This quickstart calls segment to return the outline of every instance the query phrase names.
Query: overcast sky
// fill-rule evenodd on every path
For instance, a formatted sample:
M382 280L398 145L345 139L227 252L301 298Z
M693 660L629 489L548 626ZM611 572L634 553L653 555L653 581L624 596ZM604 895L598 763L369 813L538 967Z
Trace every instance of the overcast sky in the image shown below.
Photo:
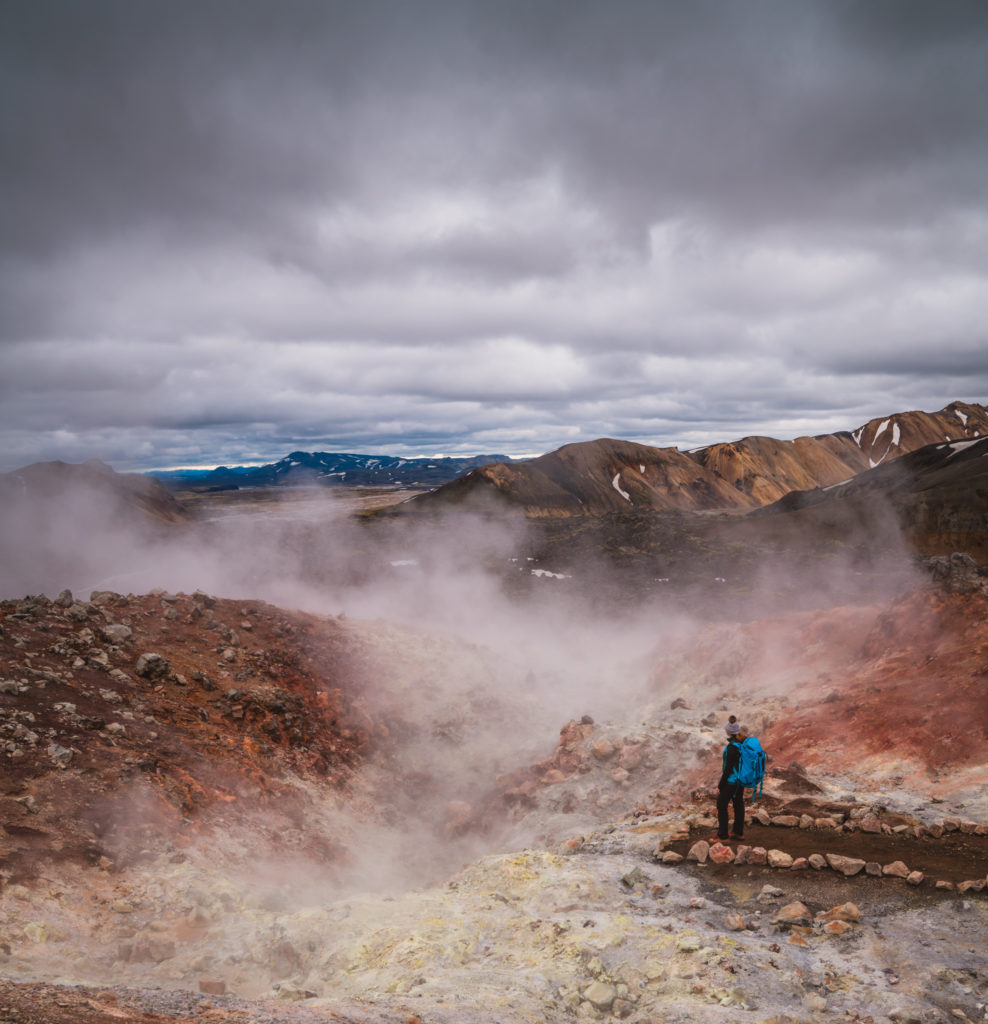
M982 0L599 0L351 0L228 0L0 0L0 470L40 460L100 458L119 469L273 461L294 449L399 454L537 453L601 435L685 448L757 433L786 438L853 427L884 413L988 399L988 4Z

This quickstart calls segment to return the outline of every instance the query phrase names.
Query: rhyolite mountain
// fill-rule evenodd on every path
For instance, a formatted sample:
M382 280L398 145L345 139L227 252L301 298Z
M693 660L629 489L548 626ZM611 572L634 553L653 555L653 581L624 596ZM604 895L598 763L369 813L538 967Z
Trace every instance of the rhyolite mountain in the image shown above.
M988 562L988 437L928 445L862 473L841 484L804 491L792 491L777 502L752 513L752 521L788 518L794 531L810 534L859 523L890 512L916 552L927 555L946 554L956 551L969 553L980 562Z
M911 411L874 419L856 429L788 441L755 436L684 452L676 448L659 448L611 438L571 444L527 462L480 466L430 494L419 497L409 505L421 507L460 503L487 495L521 510L530 518L591 515L634 510L682 511L747 510L771 504L791 492L835 485L924 446L945 441L964 440L988 435L988 408L957 401L934 413Z
M256 467L218 467L209 471L195 470L157 471L149 474L171 488L224 489L236 487L309 486L382 486L435 487L452 480L473 468L497 461L510 461L510 456L493 454L463 457L407 458L382 455L293 451L278 462Z

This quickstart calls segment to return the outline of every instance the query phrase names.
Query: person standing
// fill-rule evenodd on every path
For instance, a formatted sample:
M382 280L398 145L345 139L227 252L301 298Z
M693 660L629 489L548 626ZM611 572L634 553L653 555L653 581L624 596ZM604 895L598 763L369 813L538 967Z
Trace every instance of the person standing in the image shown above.
M711 840L723 842L733 839L742 839L744 835L745 814L744 801L744 787L740 782L730 781L732 775L736 775L741 760L740 743L746 733L735 716L731 715L725 726L727 741L722 758L722 772L718 785L717 809L718 819L718 832ZM733 806L733 831L728 833L729 805Z

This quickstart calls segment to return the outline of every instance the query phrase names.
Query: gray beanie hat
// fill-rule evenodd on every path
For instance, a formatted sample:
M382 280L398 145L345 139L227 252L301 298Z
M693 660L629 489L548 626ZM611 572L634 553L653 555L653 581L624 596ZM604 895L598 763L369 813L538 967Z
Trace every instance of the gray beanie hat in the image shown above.
M725 731L728 736L735 736L741 731L741 727L735 716L731 715L728 722L725 726Z

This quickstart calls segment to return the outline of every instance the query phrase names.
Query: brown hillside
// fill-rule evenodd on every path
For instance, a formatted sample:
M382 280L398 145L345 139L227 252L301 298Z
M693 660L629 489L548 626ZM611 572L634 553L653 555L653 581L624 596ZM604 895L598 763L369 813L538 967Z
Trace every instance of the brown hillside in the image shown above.
M102 513L139 518L148 517L153 520L173 523L186 519L183 508L160 482L152 478L133 474L119 474L98 460L91 460L79 465L58 461L33 464L13 472L0 475L0 497L6 505L23 505L32 515L42 514L46 506L84 500L92 507L98 507Z
M853 431L782 441L765 437L748 437L735 442L718 444L689 453L702 465L755 499L756 505L765 505L778 500L789 492L829 486L842 482L857 474L930 444L988 435L988 408L961 402L954 402L936 413L910 411L874 419Z
M602 514L633 511L681 511L744 510L769 505L791 492L832 486L924 446L946 440L970 439L988 435L988 408L955 401L937 413L905 412L871 421L855 430L785 441L767 437L749 437L688 452L611 439L571 444L525 463L487 465L409 503L410 508L434 507L487 493L518 507L530 518Z

